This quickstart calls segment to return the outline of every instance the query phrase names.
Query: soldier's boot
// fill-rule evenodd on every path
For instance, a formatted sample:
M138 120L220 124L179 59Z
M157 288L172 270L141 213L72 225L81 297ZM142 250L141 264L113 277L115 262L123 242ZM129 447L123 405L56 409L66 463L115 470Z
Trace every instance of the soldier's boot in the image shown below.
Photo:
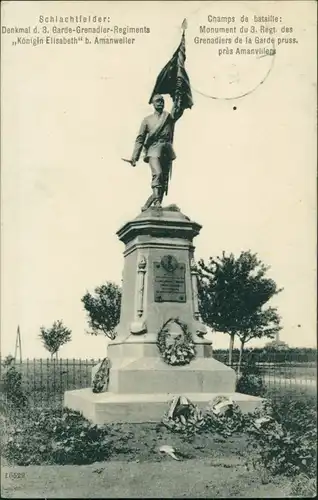
M156 187L152 190L154 191L154 196L155 198L153 203L154 207L159 208L161 207L161 204L163 195L163 191L161 187Z
M144 211L148 209L152 205L157 208L160 208L163 196L163 189L160 187L154 187L153 189L153 193L147 200L145 204L142 208L142 211Z
M150 196L149 197L144 205L141 210L144 211L146 211L151 206L155 199L155 195L153 194Z

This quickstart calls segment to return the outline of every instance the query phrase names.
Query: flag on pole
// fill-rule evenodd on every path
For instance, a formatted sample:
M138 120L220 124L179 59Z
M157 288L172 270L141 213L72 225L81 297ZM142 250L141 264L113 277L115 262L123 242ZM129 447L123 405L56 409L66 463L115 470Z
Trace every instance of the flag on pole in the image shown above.
M182 24L182 29L183 31L180 44L172 57L159 74L156 81L154 89L149 100L150 105L155 94L169 94L174 102L178 101L178 103L182 111L192 107L193 103L189 77L185 69L186 52L185 49L185 30L187 26L186 18Z

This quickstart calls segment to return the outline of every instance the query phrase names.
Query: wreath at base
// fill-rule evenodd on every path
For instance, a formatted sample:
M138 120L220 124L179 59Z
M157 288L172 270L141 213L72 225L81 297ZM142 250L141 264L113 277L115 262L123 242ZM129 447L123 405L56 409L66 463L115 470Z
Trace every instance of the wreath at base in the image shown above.
M192 335L186 324L177 318L171 318L167 321L166 321L160 330L157 337L157 345L163 361L170 365L177 366L188 365L196 356L195 345L192 339ZM175 339L173 343L167 346L166 338L169 331L169 325L172 323L176 323L181 329L184 335L183 339L179 337Z
M171 402L169 409L165 413L163 417L162 422L167 428L174 432L178 432L188 434L193 434L201 429L205 426L205 421L202 413L197 406L192 403L189 399L184 396L175 396Z

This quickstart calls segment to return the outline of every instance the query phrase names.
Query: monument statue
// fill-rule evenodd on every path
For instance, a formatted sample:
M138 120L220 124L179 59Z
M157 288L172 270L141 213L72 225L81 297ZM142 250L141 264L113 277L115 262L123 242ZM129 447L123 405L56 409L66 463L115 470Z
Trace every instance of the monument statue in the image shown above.
M162 197L167 193L172 163L176 157L173 146L174 126L183 113L193 105L189 80L184 68L185 55L184 22L181 43L172 58L160 73L149 101L154 107L154 114L143 119L131 159L124 160L135 167L144 147L145 151L144 161L150 165L153 192L143 207L144 211L125 223L117 232L118 239L125 245L120 316L113 338L107 347L107 357L92 370L92 387L65 392L64 406L81 412L84 416L98 425L116 422L162 422L170 429L180 428L180 420L186 429L190 419L200 426L202 409L219 413L235 400L243 411L251 411L261 404L262 399L235 392L236 375L233 369L214 359L211 340L205 337L207 330L201 319L199 304L198 271L194 256L193 240L200 232L202 226L184 214L174 205L161 208ZM171 95L173 103L171 113L164 111L164 94ZM146 210L153 205L159 209ZM172 395L176 396L171 404Z
M156 94L152 100L155 112L143 120L138 134L136 140L134 149L131 160L132 166L135 166L140 156L143 146L145 150L144 162L149 163L151 171L152 179L151 186L153 191L147 200L142 210L144 211L152 205L160 208L164 194L167 194L168 190L169 175L171 174L172 162L176 157L172 144L173 142L174 126L176 121L181 115L180 107L175 103L170 114L164 110L164 99L162 95Z
M168 192L168 186L172 171L172 163L176 156L173 147L174 128L176 122L182 115L185 109L192 107L193 103L189 79L184 66L185 60L185 39L186 19L182 24L182 37L179 46L169 61L160 73L157 80L149 101L154 106L154 113L143 120L137 137L131 159L127 160L134 168L139 159L142 151L144 148L144 161L149 164L151 172L152 180L151 184L152 192L142 209L143 212L153 205L154 206L160 208L163 198ZM164 110L164 94L170 95L173 101L173 106L170 113Z

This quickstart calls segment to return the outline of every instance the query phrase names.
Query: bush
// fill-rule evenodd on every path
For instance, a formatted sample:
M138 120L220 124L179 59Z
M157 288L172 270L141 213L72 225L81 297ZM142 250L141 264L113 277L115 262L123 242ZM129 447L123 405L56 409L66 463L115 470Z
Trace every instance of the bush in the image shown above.
M266 391L266 387L261 376L259 367L257 365L255 352L251 351L247 359L247 363L243 367L243 372L241 376L237 381L236 386L236 391L244 394L248 394L254 396L264 396Z
M22 375L17 370L14 364L15 360L12 356L7 356L3 362L4 373L2 387L4 396L6 400L6 404L15 409L23 409L27 403L27 399L25 394L22 388Z
M266 402L264 406L263 415L268 416L268 421L259 428L252 425L250 427L250 435L252 440L249 444L256 450L256 459L255 463L264 467L272 474L284 474L288 476L294 476L298 474L304 474L309 477L315 477L316 473L316 443L317 439L316 416L315 408L311 402L292 400L284 398L280 401Z
M236 384L236 392L247 394L254 396L264 396L266 391L266 387L261 376L260 375L252 374L247 373L242 375L238 380Z
M107 459L110 453L110 443L107 438L108 432L105 426L99 427L89 422L78 412L67 409L59 410L33 410L31 415L26 414L22 417L10 419L8 434L4 447L4 456L12 463L19 465L42 464L74 464L78 465L91 463Z

